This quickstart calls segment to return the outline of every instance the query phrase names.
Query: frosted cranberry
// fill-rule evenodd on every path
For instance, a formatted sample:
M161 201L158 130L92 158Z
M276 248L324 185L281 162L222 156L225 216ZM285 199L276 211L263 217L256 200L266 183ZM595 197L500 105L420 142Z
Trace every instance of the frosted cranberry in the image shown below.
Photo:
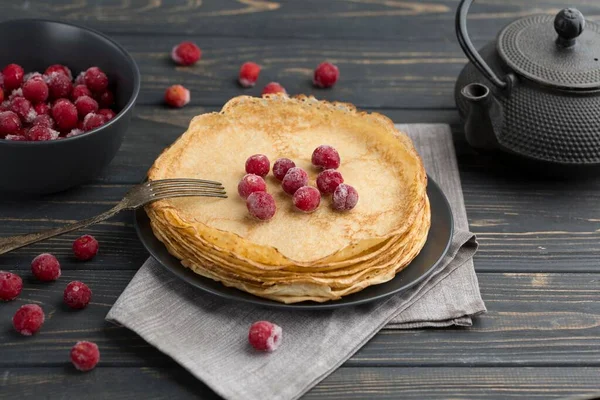
M84 133L84 131L80 129L75 128L65 135L66 138L71 138L69 137L77 136L83 133Z
M71 81L64 73L54 72L49 75L47 75L45 80L48 86L51 98L56 99L69 98L73 88L73 86Z
M95 97L96 100L101 108L107 108L111 107L114 103L114 97L113 93L109 90L106 90Z
M34 119L32 125L42 125L51 128L55 127L54 126L54 121L49 115L45 114L40 114Z
M89 235L84 235L74 241L72 246L75 257L80 260L85 261L92 259L97 253L99 248L99 244L97 240L93 236Z
M95 368L99 361L100 357L100 353L98 347L95 343L86 341L81 341L76 343L71 350L70 355L71 361L77 370L85 372L89 371Z
M18 133L21 128L21 121L18 115L12 111L5 111L0 113L0 136L3 136L9 134L13 135Z
M91 299L92 292L87 285L82 282L78 281L71 281L66 287L64 291L63 299L65 304L74 309L82 309L86 307L89 303Z
M52 108L52 115L54 119L59 130L63 132L69 131L77 126L78 118L78 114L77 109L73 103L66 99L58 99L54 104ZM61 74L60 76L65 76Z
M247 208L251 215L255 217L260 220L269 220L275 215L276 211L276 206L274 198L268 193L264 192L254 192L249 195L246 201Z
M281 93L286 94L287 94L285 88L278 83L276 82L269 82L263 89L261 95Z
M22 135L18 134L20 135L8 135L4 138L7 140L12 141L28 141L28 139L26 136Z
M333 86L337 82L339 75L339 71L338 67L333 64L327 62L323 62L315 69L313 79L313 84L318 87L323 88L328 88Z
M91 113L95 113L98 109L98 104L95 100L88 96L82 96L76 99L74 104L77 109L79 117L82 118Z
M321 145L315 149L312 155L312 164L317 167L325 169L337 169L340 164L340 157L336 149L328 145Z
M0 103L4 102L4 90L3 92L1 85L0 87ZM0 81L1 79L1 74L0 76ZM6 110L1 110L4 111Z
M332 204L334 209L338 211L345 211L353 209L356 205L359 199L359 195L355 188L349 185L342 183L336 189L333 194L332 199Z
M293 167L288 170L282 181L282 188L287 194L292 195L300 188L304 186L308 183L308 174L301 168L297 167Z
M255 63L251 62L246 62L240 67L238 82L239 80L240 85L246 88L254 86L259 76L260 70L261 69L259 65Z
M248 338L250 344L257 350L271 352L278 348L282 341L282 327L267 321L257 321L250 328Z
M91 91L84 85L78 85L73 88L71 95L71 99L74 101L78 98L83 96L87 96L91 97L92 95Z
M40 115L45 114L50 115L51 111L51 108L49 104L45 103L39 103L34 105L34 109L37 115Z
M87 71L83 71L78 74L74 81L74 85L78 86L79 85L85 85L85 72Z
M59 132L54 130L50 127L45 125L33 125L27 132L26 136L28 140L35 141L43 141L56 140L59 136Z
M98 110L97 114L99 114L105 117L106 120L108 121L115 117L116 115L114 111L110 109L101 109L99 110Z
M10 110L17 114L20 118L22 122L27 123L32 123L37 115L30 101L23 97L16 96L12 99L10 103Z
M173 47L171 53L171 57L176 64L187 66L192 65L196 63L201 57L201 50L195 43L187 41L189 42L183 42Z
M319 191L324 194L329 194L333 193L340 184L344 182L343 176L338 170L328 169L321 172L318 176L316 181Z
M23 81L24 71L22 67L16 64L9 64L2 70L3 82L4 88L6 92L9 92L16 89L20 87Z
M73 78L71 70L67 67L63 65L59 64L55 64L48 67L47 68L44 73L45 75L49 75L55 72L63 74L69 78L69 80L73 80Z
M10 301L16 298L21 293L23 285L21 277L13 273L5 271L0 271L0 300L5 301Z
M303 186L296 191L293 196L293 202L295 207L300 210L306 212L312 212L317 209L320 203L321 197L320 191L313 187L309 186Z
M181 85L174 85L166 89L165 95L165 100L166 104L172 107L180 108L188 104L190 100L190 91Z
M90 67L85 73L84 77L85 85L93 92L100 93L106 90L108 85L108 78L104 72L100 68L96 67Z
M27 304L20 307L14 315L13 318L13 325L16 331L25 336L31 336L39 330L43 324L45 319L44 313L41 307L35 304Z
M59 262L54 255L47 253L42 253L33 259L31 265L31 269L34 276L38 279L42 281L53 281L58 279L61 275L61 268Z
M282 181L286 174L287 174L288 170L296 166L294 162L287 158L281 158L276 160L273 166L273 174L277 180Z
M94 113L89 113L91 114L86 115L83 121L83 130L85 131L89 131L97 128L101 126L105 123L106 123L106 119L103 115Z
M269 172L270 168L270 161L265 155L261 154L256 154L249 157L246 161L245 165L245 169L248 174L253 174L258 175L264 178Z
M267 188L266 184L263 178L257 175L251 174L246 174L240 181L238 185L238 193L242 198L246 199L251 193L258 192L266 192Z
M46 101L49 95L49 90L47 84L41 79L37 79L33 78L35 79L30 79L25 82L22 87L23 95L25 98L34 103L37 103Z

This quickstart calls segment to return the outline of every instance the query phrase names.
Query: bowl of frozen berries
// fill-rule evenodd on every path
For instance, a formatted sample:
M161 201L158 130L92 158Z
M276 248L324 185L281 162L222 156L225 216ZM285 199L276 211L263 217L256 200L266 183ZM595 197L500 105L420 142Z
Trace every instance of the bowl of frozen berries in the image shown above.
M112 160L122 143L140 87L140 75L135 61L120 45L101 33L79 26L47 20L13 20L0 23L0 126L0 193L19 195L45 194L60 191L89 181L98 175Z

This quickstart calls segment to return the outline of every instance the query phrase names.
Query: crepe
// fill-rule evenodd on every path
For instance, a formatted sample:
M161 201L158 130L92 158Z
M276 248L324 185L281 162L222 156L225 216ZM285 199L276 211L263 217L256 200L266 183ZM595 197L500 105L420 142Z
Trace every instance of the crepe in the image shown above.
M149 179L189 178L210 179L222 182L230 195L228 199L182 198L157 201L146 207L154 233L185 266L202 275L260 296L286 302L331 300L390 279L416 256L424 244L430 224L429 204L426 195L426 176L421 161L408 137L396 130L392 122L382 115L359 112L350 104L330 103L303 96L295 98L279 95L260 98L242 96L230 100L220 112L201 115L193 119L187 131L157 159L148 174ZM346 182L355 187L360 195L359 203L352 211L343 213L332 211L330 199L323 197L321 206L313 213L307 214L294 210L291 199L271 174L267 179L268 190L275 198L278 208L274 218L268 221L258 221L251 218L242 199L235 194L238 182L244 174L244 161L252 154L265 154L272 162L281 157L288 157L309 173L309 184L314 185L318 171L310 163L312 151L321 144L333 145L341 155L340 171Z

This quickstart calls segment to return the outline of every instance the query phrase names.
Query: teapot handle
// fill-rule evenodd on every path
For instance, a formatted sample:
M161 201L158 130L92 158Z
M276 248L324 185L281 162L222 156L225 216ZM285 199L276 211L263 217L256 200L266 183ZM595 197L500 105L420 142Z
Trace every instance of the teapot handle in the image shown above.
M467 15L469 8L473 1L474 0L461 0L457 10L455 25L456 32L459 43L464 52L467 57L483 75L497 87L504 90L510 90L512 86L513 82L510 75L502 79L497 76L478 53L469 38L466 26L467 20Z

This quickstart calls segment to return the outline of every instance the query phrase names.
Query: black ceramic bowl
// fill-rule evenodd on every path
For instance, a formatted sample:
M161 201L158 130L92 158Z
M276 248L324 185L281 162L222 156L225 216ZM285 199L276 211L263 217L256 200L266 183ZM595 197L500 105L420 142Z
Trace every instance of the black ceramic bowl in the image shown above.
M23 195L42 194L61 191L88 181L98 175L111 161L117 152L127 131L132 112L140 87L140 75L135 61L121 46L103 34L90 29L70 24L46 20L24 19L0 23L0 69L12 62L22 66L26 72L41 71L53 64L63 64L69 67L75 75L92 66L98 66L106 73L115 96L115 118L99 128L71 138L41 142L23 142L0 139L0 194Z

